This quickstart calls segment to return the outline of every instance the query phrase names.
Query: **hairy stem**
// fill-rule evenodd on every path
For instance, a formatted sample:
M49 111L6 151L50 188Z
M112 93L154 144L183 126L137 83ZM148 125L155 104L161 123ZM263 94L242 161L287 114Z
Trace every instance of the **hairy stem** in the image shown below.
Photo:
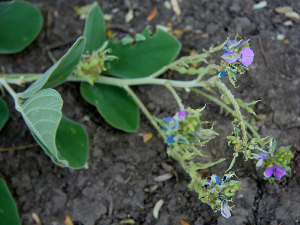
M160 127L156 121L154 119L148 110L145 106L140 100L138 97L132 90L129 86L125 85L123 87L134 100L140 108L142 111L146 116L154 127L163 138L165 140L167 139L166 135L162 132Z
M194 88L189 88L193 91L197 93L202 95L211 100L230 113L233 117L237 117L236 111L232 109L224 103L216 98L206 93L201 91L201 90ZM246 121L244 121L244 122L247 127L252 133L256 138L260 139L261 137L258 133L253 127L251 124Z
M240 125L242 130L243 136L243 145L246 146L247 144L247 135L246 131L245 122L242 115L240 111L240 108L234 97L230 91L226 86L225 84L218 81L215 83L222 91L230 100L233 105L234 108L236 113L236 117L240 120Z
M181 110L184 110L184 105L182 104L182 100L180 98L177 93L171 85L167 82L165 85L167 89L169 89L172 94L177 102L178 105Z

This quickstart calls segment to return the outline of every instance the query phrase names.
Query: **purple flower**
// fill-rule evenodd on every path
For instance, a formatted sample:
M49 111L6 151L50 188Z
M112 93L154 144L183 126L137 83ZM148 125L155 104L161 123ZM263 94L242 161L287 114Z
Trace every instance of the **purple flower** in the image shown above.
M279 166L275 165L273 165L273 166L267 169L266 169L264 173L265 177L269 178L270 177L274 174L276 180L281 178L286 174L286 170L283 168Z
M231 217L231 213L229 208L228 205L227 201L224 200L221 205L221 213L225 218L229 218Z
M180 122L180 121L184 121L186 118L186 116L190 114L189 112L184 110L180 110L173 118L174 120Z
M249 42L250 39L249 39L245 41L244 41L235 47L236 48L242 47L244 45ZM230 40L227 42L227 46L230 47L232 45L236 43L236 41L234 40Z
M250 65L253 61L254 57L254 52L249 48L243 48L239 53L231 52L225 53L225 54L221 56L225 61L229 63L233 63L237 61L238 60L245 66L246 66Z
M263 164L263 160L268 159L266 158L270 158L266 156L268 154L265 152L259 152L258 155L262 156L258 158L258 163L257 161L256 166L257 168L262 166Z
M239 61L245 66L246 66L250 65L253 61L254 57L254 52L249 48L245 48L243 49L239 52L240 56L240 57Z

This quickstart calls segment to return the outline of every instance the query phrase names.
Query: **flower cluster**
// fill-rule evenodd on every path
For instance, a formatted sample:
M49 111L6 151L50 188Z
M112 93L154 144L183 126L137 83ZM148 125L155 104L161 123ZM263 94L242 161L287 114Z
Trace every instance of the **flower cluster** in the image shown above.
M283 147L283 146L279 148L273 144L273 146L269 146L269 148L268 149L264 149L264 151L258 153L259 157L255 167L259 168L261 167L267 169L264 171L264 175L266 179L270 179L269 180L272 184L274 181L279 179L286 175L287 171L291 171L291 169L288 165L293 157L293 153L289 150L289 147ZM271 143L276 143L276 139L272 139Z
M116 59L118 59L118 57L111 55L106 55L112 51L109 49L107 49L108 43L109 42L105 42L102 47L95 51L91 54L87 54L83 55L82 56L81 60L74 71L74 75L77 76L81 76L85 78L91 85L98 79L98 75L103 71L107 71L106 65L106 61L112 61Z
M155 119L162 127L162 131L166 134L167 138L165 142L168 146L168 152L170 155L170 151L175 148L180 148L180 151L185 148L189 148L190 150L193 146L198 145L202 146L208 141L214 138L218 135L216 132L211 129L203 129L202 124L210 122L200 120L201 112L204 108L195 110L189 108L186 110L181 110L172 117L171 116L160 119Z
M229 173L224 175L221 180L217 175L214 174L209 178L205 180L198 179L194 179L189 186L190 189L195 189L195 191L199 193L199 199L204 203L209 204L214 212L221 211L221 214L228 219L231 215L231 211L233 206L229 207L228 202L232 201L231 199L227 199L235 195L236 191L241 189L241 182L230 179L235 175L232 171ZM201 186L198 184L201 183Z
M236 40L238 36L236 36L235 40L232 40L228 39L226 44L223 48L225 54L221 56L224 60L221 65L222 71L219 73L218 78L222 78L223 77L228 76L233 86L236 80L236 74L243 74L247 69L248 71L248 67L253 61L254 57L254 53L249 47L250 44L248 43L250 39L249 39L245 41L242 40L238 41Z

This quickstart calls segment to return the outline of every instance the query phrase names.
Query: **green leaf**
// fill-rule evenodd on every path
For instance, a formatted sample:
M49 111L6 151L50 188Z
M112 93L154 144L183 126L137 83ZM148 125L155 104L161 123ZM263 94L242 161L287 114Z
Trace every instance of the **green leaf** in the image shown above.
M6 184L3 179L0 178L0 221L0 225L6 225L10 224L15 225L21 225L16 206L14 201Z
M36 93L38 91L42 89L53 87L54 87L66 81L72 72L79 62L85 45L85 38L80 37L77 40L64 56L49 69L44 73L42 77L37 80L23 92L17 94L19 98L20 97L24 99L29 97Z
M87 16L85 24L84 33L83 35L86 39L86 43L84 51L84 53L87 53L92 54L92 52L100 48L103 44L105 40L106 31L105 28L105 23L102 12L99 5L95 2L93 7L90 10Z
M88 136L86 132L83 127L79 124L71 120L64 116L63 116L60 122L56 135L56 146L62 157L66 159L69 163L69 167L74 168L82 168L86 164L88 157L89 147L88 140Z
M137 78L146 77L157 71L168 64L173 61L179 52L181 47L180 43L175 37L168 33L158 28L155 35L149 37L150 31L148 27L141 33L146 37L146 41L138 41L134 46L128 45L123 45L121 41L117 42L114 42L113 39L109 39L108 47L112 50L111 54L117 56L118 60L111 62L107 62L107 66L108 70L104 73L111 75L124 78Z
M68 167L76 169L81 168L86 164L88 157L88 137L83 127L79 124L63 116L58 127L56 135L56 146L58 151L64 159L68 160ZM32 131L32 133L35 139L41 146L50 157L54 163L63 166L67 166L59 161L52 153L39 139Z
M6 54L15 53L21 51L27 47L38 35L41 29L43 19L41 13L35 6L30 3L23 1L12 1L0 3L0 40L0 54Z
M118 87L109 85L101 84L95 84L92 86L87 83L81 83L80 91L83 97L91 104L97 107L98 111L109 124L121 130L128 132L134 132L138 129L139 121L140 116L138 107L135 102L127 93L123 88Z
M2 128L3 128L9 117L9 112L8 107L5 101L1 98L0 99L0 132Z
M52 159L53 161L68 167L68 161L63 158L60 153L57 149L56 144L56 132L62 116L61 110L63 102L60 95L56 90L52 89L43 89L25 101L21 107L17 109L22 115L25 122L30 130L37 141L45 151Z

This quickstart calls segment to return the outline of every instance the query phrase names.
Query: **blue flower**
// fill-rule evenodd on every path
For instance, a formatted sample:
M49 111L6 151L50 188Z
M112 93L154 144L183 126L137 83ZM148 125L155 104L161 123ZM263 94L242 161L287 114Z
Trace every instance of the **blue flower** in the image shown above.
M221 184L222 180L216 175L214 173L211 177L212 181L215 183Z
M174 143L175 142L174 139L176 135L172 135L168 137L166 141L166 143Z
M218 76L218 78L222 78L227 76L229 74L225 71L222 71Z

